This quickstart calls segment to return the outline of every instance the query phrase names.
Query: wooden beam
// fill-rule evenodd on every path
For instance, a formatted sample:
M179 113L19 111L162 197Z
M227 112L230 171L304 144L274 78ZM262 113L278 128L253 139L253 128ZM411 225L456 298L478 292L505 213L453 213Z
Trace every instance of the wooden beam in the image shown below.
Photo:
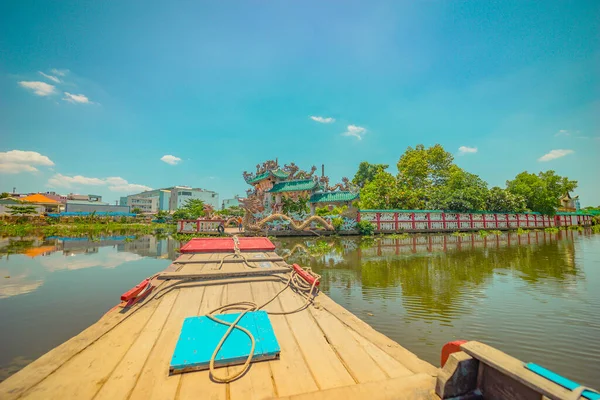
M288 273L290 272L290 268L275 267L269 268L261 268L249 269L241 271L232 271L228 272L223 270L212 270L199 273L179 272L171 272L157 275L157 279L162 280L172 280L176 279L183 280L203 280L254 276L281 274Z
M177 260L173 262L176 264L193 264L214 263L220 263L222 259L204 260L196 260L192 259L179 261ZM254 258L250 258L246 257L247 262L271 262L284 261L283 257L272 257ZM239 258L234 258L230 257L223 260L223 263L234 263L243 262L243 259Z
M464 352L461 351L450 355L444 366L440 371L437 377L436 386L436 394L442 399L446 399L464 395L472 392L477 389L477 378L479 365L479 361L473 358Z
M523 362L497 349L476 341L470 341L460 346L461 350L483 363L488 367L495 369L505 375L522 384L551 399L560 400L572 396L572 392L540 376L529 370L524 366ZM479 388L483 391L484 397L486 395L484 386Z

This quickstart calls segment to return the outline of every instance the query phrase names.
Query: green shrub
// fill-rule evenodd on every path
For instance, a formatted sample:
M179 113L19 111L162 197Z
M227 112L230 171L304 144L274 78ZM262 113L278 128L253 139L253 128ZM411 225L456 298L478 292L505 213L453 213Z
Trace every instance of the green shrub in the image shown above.
M340 217L334 217L331 222L335 230L335 231L339 231L341 228L344 222L344 220Z
M375 230L375 226L371 223L368 221L364 221L364 220L357 223L357 228L362 236L369 236L373 235Z

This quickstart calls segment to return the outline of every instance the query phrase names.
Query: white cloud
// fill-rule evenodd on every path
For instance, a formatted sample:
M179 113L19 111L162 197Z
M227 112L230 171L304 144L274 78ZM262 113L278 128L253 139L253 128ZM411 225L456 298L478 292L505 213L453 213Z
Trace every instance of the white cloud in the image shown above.
M353 136L357 138L358 140L362 140L362 136L367 132L365 128L358 126L352 125L348 125L347 127L347 131L343 133L342 132L342 136Z
M10 162L24 164L41 165L48 166L52 166L55 164L48 157L40 154L40 153L32 151L13 150L6 152L0 152L0 163L6 163Z
M55 164L46 156L42 155L38 152L17 150L12 150L5 152L0 152L0 173L10 174L14 174L22 172L34 172L39 171L35 167L36 165L41 166L52 166Z
M120 177L97 178L87 177L79 175L75 176L68 176L58 173L48 180L47 186L54 188L62 187L63 188L72 188L75 186L107 186L109 190L114 192L131 193L150 190L153 189L145 185L129 183L128 181Z
M38 171L38 169L30 165L13 163L0 163L0 173L7 174L14 174L22 172L34 172Z
M61 69L63 70L56 69L52 69L51 71L54 75L63 76L63 77L70 71L67 69Z
M175 165L179 163L182 159L178 157L171 155L164 155L160 160L166 163L171 165Z
M52 81L56 83L60 83L61 82L60 79L55 76L49 75L44 73L40 71L38 71L39 74Z
M62 100L67 101L73 103L89 104L93 104L85 95L81 94L73 94L66 92L64 92L65 96Z
M35 94L41 96L47 96L53 94L55 91L55 86L48 84L44 82L36 81L19 81L19 85L23 87L34 91Z
M109 190L114 192L127 193L135 193L147 191L152 190L152 188L148 186L139 184L131 184L127 183L127 184L113 186L109 186Z
M52 187L59 187L70 188L76 185L91 185L98 186L105 185L108 183L102 179L96 178L91 178L79 175L73 176L67 176L57 173L53 177L49 179L48 184Z
M120 177L109 177L105 179L106 182L111 185L126 185L128 184L127 180L124 179Z
M543 162L551 161L552 160L566 156L566 155L574 153L574 151L569 149L554 149L556 150L552 150L538 159L538 161Z
M567 130L561 129L554 135L555 137L564 136L570 136L571 134L571 132Z
M330 117L312 116L310 116L310 120L311 118L312 120L320 123L324 123L326 124L335 122L335 119Z
M459 155L462 155L476 153L478 152L478 149L476 147L460 146L458 150L459 150Z

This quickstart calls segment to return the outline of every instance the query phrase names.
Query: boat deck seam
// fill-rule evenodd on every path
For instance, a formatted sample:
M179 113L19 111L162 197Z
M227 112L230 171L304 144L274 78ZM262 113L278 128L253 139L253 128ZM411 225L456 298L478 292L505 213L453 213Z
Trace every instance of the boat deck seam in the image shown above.
M307 368L313 379L317 388L321 391L321 385L319 384L314 372L310 367L310 365L302 348L298 340L290 322L287 315L284 315L283 318L291 333L291 335L299 350L301 356L304 362L308 368ZM283 304L279 298L276 299L279 304L282 311L283 309ZM276 291L277 289L274 283L271 283L271 285Z
M318 322L312 313L308 310L307 316L315 323L318 328L331 349L337 358L344 367L356 384L360 383L357 377L347 364L340 354L337 348L333 344L325 332L323 328Z

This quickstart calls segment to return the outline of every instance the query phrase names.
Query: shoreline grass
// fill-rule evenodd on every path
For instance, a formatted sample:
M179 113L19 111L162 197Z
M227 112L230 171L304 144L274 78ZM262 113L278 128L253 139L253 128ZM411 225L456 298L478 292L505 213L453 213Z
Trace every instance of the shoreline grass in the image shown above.
M29 223L10 224L8 223L0 223L0 237L18 237L35 235L50 236L71 236L75 237L92 236L97 236L103 234L154 234L159 233L168 234L175 233L175 225L171 224L157 223L127 223L109 222L105 223L93 222L79 222L81 223L56 224L40 225Z

